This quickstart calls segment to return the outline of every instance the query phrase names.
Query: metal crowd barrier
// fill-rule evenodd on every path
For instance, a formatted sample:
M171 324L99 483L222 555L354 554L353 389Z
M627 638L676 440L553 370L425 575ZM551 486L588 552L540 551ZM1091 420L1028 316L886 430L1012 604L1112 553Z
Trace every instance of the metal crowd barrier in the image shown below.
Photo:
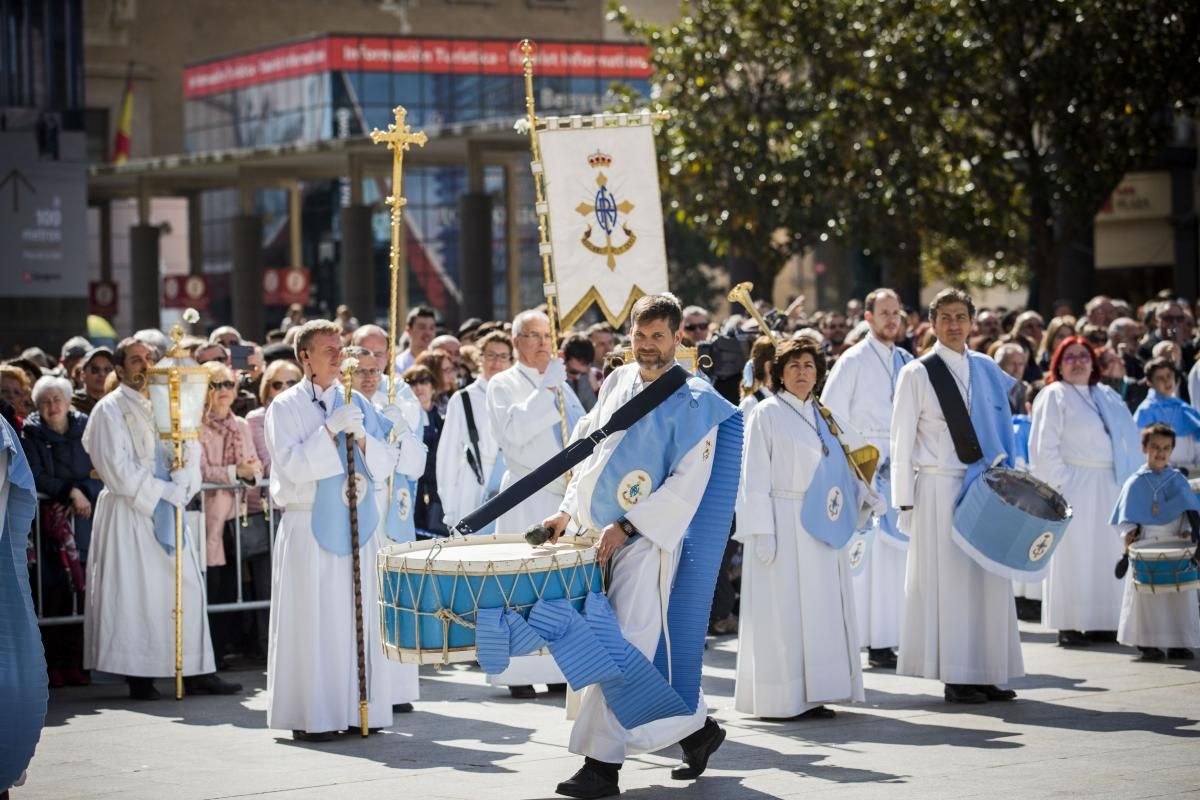
M207 604L207 591L204 592L205 613L269 609L270 600L248 600L244 598L243 574L244 560L241 541L244 518L240 512L244 493L248 491L262 491L264 511L267 515L268 529L268 558L273 552L277 523L276 509L264 487L248 487L244 484L216 484L204 483L199 494L199 511L184 511L190 533L189 546L196 548L202 574L207 573L205 511L207 491L225 489L235 491L235 508L239 510L235 519L233 557L237 577L237 599L231 602ZM36 560L33 566L34 599L37 622L43 626L78 624L83 622L83 611L79 606L79 592L72 592L72 612L68 615L45 616L43 569L48 568L42 561L47 557L43 547L40 507L35 516L30 536ZM39 493L38 502L51 498ZM69 518L74 532L75 520L73 515ZM163 599L173 604L173 597Z

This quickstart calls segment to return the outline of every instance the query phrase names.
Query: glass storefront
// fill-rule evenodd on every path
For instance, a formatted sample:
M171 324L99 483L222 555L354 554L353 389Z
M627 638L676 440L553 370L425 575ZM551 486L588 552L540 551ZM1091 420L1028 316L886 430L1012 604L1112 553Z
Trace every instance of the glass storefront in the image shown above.
M189 153L361 136L392 121L392 108L404 104L412 127L434 133L443 126L487 122L507 125L524 114L524 86L517 43L506 41L328 35L189 66L184 75L186 145ZM426 302L453 315L460 289L458 203L468 184L464 166L405 167L405 186L411 304ZM621 82L645 97L650 92L645 47L623 44L540 41L535 82L539 114L594 113L612 105L611 85ZM346 179L303 185L303 261L313 271L315 305L333 310L341 297L337 278L340 248L339 209L350 197ZM521 269L521 305L540 303L542 282L532 184L527 168L513 171L518 201L517 227ZM236 191L209 192L203 202L205 271L228 272L231 263L230 222L238 207ZM493 299L496 316L505 315L507 261L505 199L508 190L504 168L487 167L484 190L493 195ZM287 200L283 191L259 191L256 200L263 217L266 266L288 266ZM389 231L387 211L381 205L374 221L377 307L372 315L353 309L360 319L386 316ZM367 179L363 188L364 203L375 203L387 190L386 181ZM219 313L227 299L214 297L214 311Z

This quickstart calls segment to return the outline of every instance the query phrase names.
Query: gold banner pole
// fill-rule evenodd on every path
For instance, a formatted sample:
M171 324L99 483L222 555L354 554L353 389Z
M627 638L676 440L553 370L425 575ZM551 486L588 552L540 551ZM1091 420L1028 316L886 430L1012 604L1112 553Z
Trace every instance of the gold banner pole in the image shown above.
M183 508L176 506L175 511L175 673L175 692L177 701L183 698L183 619L182 564L184 542L183 531ZM174 446L173 471L183 468L183 443L181 438L174 438ZM173 427L177 428L177 420L172 419Z
M539 233L539 250L543 269L544 285L544 295L546 299L554 357L558 357L558 297L552 262L551 246L548 229L549 216L544 187L544 174L538 137L533 88L533 54L536 46L530 39L524 39L520 44L526 93L526 105L531 147L531 170L533 174L535 190L535 199ZM564 446L569 442L570 434L567 424L564 399L561 387L556 387L557 403L559 412L562 438Z

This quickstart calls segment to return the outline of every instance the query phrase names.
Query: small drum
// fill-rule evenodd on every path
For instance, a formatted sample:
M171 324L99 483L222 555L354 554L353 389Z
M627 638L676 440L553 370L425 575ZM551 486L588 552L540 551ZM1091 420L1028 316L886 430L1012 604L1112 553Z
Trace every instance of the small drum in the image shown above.
M1200 569L1192 559L1196 551L1196 546L1192 541L1184 539L1166 539L1144 542L1135 542L1129 546L1129 560L1132 571L1134 586L1137 591L1156 593L1171 593L1200 588Z
M1073 512L1064 497L1047 484L1025 472L1001 467L988 468L969 488L956 508L954 516L954 541L980 566L996 575L1014 580L1028 581L1037 577L1048 566L1050 558L1070 523Z
M539 599L568 599L580 611L589 592L603 592L603 572L596 560L595 535L564 537L556 544L531 547L520 534L494 534L396 544L381 548L378 557L381 636L387 658L405 663L443 664L476 660L475 623L479 608L511 608L525 616Z

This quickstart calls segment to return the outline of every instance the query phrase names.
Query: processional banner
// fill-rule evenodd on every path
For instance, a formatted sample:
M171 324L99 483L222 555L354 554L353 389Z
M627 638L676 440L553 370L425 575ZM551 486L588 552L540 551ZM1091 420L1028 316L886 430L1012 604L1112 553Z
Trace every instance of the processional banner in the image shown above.
M538 130L560 320L564 328L571 327L594 302L611 325L619 326L626 320L634 302L643 295L667 292L668 280L662 208L651 117L648 113L543 118L544 127Z

